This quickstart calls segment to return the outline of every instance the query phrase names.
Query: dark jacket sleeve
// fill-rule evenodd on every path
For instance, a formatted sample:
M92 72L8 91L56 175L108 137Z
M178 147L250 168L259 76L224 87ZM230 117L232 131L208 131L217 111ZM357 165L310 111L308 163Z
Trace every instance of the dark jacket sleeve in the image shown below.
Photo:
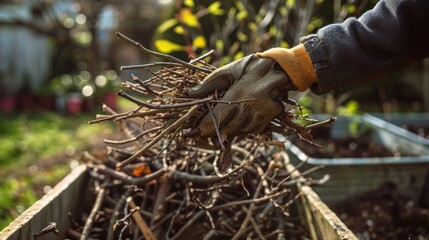
M300 40L304 45L313 63L318 80L311 88L314 93L321 94L327 92L345 84L365 81L375 77L393 71L399 67L404 66L425 57L429 56L429 0L382 0L371 10L365 13L358 19L350 18L340 24L331 24L321 29L315 34L304 37Z

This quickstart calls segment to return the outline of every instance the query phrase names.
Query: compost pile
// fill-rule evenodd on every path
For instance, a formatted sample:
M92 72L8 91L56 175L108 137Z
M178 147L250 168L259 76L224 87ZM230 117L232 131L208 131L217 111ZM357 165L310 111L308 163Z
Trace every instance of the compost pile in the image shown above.
M119 95L136 104L135 109L120 114L104 105L105 115L100 115L90 123L116 122L125 138L124 140L104 140L108 147L104 153L85 153L83 159L89 168L94 184L91 189L96 195L90 211L79 216L70 216L75 227L68 231L70 238L123 239L197 239L283 239L287 236L306 236L306 232L292 213L292 203L299 198L293 187L297 182L310 183L310 179L295 179L291 177L291 169L286 167L288 157L279 151L283 150L283 143L272 139L273 132L284 136L295 134L311 144L310 129L334 121L319 122L308 119L309 125L296 124L296 119L305 119L296 105L276 117L262 133L237 136L232 139L226 139L218 133L216 137L206 138L199 134L198 125L204 115L211 114L214 104L238 104L255 99L246 99L240 102L222 102L222 91L202 99L191 99L186 92L216 68L204 61L211 52L186 62L145 48L140 44L119 33L118 37L134 45L142 51L168 60L168 62L156 62L143 65L122 67L123 69L146 68L154 76L143 81L133 74L131 82L124 82ZM152 67L162 68L154 71Z

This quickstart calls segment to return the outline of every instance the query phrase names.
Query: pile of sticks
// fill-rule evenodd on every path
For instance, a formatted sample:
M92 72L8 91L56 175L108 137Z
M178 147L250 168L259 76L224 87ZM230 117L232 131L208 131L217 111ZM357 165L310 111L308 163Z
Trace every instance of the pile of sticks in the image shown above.
M291 215L291 204L300 196L290 187L298 181L312 181L291 179L291 171L286 168L287 160L282 143L271 139L274 133L285 135L296 134L312 144L310 128L330 123L333 119L322 122L308 119L300 113L298 104L276 117L263 133L235 137L232 141L224 141L220 135L212 139L201 136L198 131L198 126L202 118L209 113L215 104L222 102L222 93L217 93L202 99L191 99L187 91L200 82L211 72L216 69L205 61L211 52L186 62L176 58L146 49L137 42L119 33L118 37L134 45L143 52L169 60L149 64L123 67L123 69L144 68L154 75L145 81L132 74L132 82L124 82L118 94L137 105L134 110L118 113L106 106L102 107L107 114L97 116L90 124L110 121L116 122L126 140L104 140L108 146L105 154L100 156L86 152L82 158L90 170L94 185L91 189L95 191L96 197L90 213L72 217L75 227L69 230L70 237L85 239L214 239L284 239L286 234L305 235L296 218ZM306 119L310 124L306 126L296 123L297 119ZM229 163L227 168L219 167L221 161ZM154 72L155 67L163 67Z
M275 147L248 140L238 142L232 146L232 152L234 169L224 174L217 174L214 164L219 154L215 151L200 149L193 149L187 146L178 146L174 141L167 150L160 154L163 148L153 148L144 154L142 161L129 164L120 172L113 169L120 159L128 157L128 153L111 151L104 160L87 153L83 157L89 167L94 184L87 190L94 189L96 196L91 212L82 214L82 216L74 216L75 228L69 230L70 237L85 239L242 239L246 238L257 239L283 239L287 236L305 236L306 232L296 216L292 214L293 203L300 196L293 187L299 180L306 185L312 179L291 179L291 171L286 169L287 157ZM150 162L156 155L161 155L154 163Z

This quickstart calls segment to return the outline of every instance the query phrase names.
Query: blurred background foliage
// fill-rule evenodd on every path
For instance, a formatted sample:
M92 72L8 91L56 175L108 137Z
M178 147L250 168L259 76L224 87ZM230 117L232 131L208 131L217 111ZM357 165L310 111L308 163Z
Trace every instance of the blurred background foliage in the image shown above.
M33 107L56 110L62 112L73 112L92 111L103 102L116 102L111 93L118 90L120 81L128 80L131 74L139 75L143 78L149 74L145 71L135 70L120 71L120 66L139 64L152 61L151 57L142 54L128 44L115 38L114 33L118 31L140 42L146 47L184 59L214 50L211 62L218 67L246 55L274 47L294 47L298 42L300 37L313 33L327 24L341 22L350 17L358 17L376 4L377 0L273 0L255 1L241 0L219 1L197 0L161 1L149 0L139 1L99 0L93 1L71 0L11 0L1 2L0 15L0 84L0 111L6 112ZM371 111L408 111L422 111L429 107L429 82L421 80L428 63L420 62L413 66L413 70L394 74L376 81L343 88L321 97L309 93L305 95L315 99L310 106L316 112L325 112L334 113L336 108L352 99L358 100L360 106ZM114 70L117 77L106 85L97 85L95 80Z
M10 0L12 1L0 1L0 60L0 112L7 112L37 108L68 113L67 102L70 98L74 105L80 104L80 109L74 109L76 114L86 110L91 111L105 101L104 93L118 90L119 84L123 77L128 78L129 74L124 74L119 71L121 65L137 63L148 60L148 56L142 56L131 47L115 39L114 32L119 31L124 33L148 46L151 44L153 32L161 19L169 1L144 0L140 1L132 0L124 2L117 0L108 1L54 0ZM103 81L103 76L107 77L107 81ZM108 77L115 75L114 79Z
M265 50L274 47L291 47L298 44L299 38L309 33L313 33L327 23L340 22L348 16L357 16L374 5L374 1L363 0L359 1L306 1L284 0L260 1L245 1L241 0L223 1L185 0L175 2L169 17L160 24L156 32L154 44L156 49L164 53L182 54L182 58L188 55L195 55L211 49L215 50L214 58L220 61L219 66L252 53Z

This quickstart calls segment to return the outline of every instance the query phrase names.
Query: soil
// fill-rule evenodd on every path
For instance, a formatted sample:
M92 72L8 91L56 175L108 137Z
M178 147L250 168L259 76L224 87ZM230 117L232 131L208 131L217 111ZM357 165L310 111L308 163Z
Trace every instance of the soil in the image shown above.
M376 190L358 195L339 203L332 207L334 211L351 231L356 234L358 238L363 240L382 239L419 239L429 239L429 210L426 205L422 206L411 198L400 193L394 184L387 183ZM320 158L371 157L387 157L400 155L400 153L391 152L382 145L371 140L370 133L364 134L358 137L349 137L338 139L334 139L330 137L330 126L313 130L314 142L324 147L318 148L306 142L297 140L293 143L300 148L311 157ZM425 134L429 134L428 130Z
M414 133L424 138L425 138L429 139L429 125L420 126L416 126L407 124L408 125L405 125L401 126L409 131Z
M346 200L337 204L333 209L344 223L361 239L429 239L429 209L420 206L410 198L398 192L394 184L387 184L374 191L368 192Z
M320 148L312 145L307 142L298 140L293 141L293 143L311 157L316 158L333 158L364 157L385 157L400 156L400 153L390 151L382 145L372 140L369 133L365 133L357 137L333 138L330 135L330 127L324 127L312 130L313 141L323 147Z

